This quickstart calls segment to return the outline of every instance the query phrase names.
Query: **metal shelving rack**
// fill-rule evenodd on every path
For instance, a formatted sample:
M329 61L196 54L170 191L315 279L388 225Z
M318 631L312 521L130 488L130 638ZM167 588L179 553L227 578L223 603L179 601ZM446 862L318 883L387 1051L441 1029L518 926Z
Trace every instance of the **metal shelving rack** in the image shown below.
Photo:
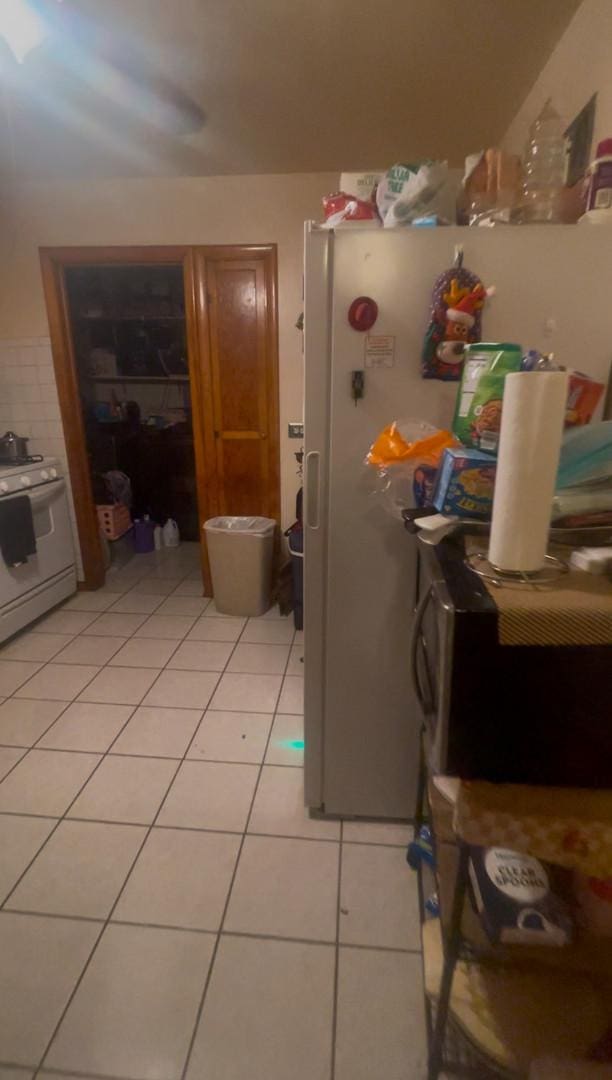
M439 992L435 1002L430 999L425 983L425 944L423 940L423 964L424 1003L428 1054L427 1080L437 1080L443 1076L465 1078L469 1080L509 1080L521 1074L502 1070L475 1045L455 1023L450 1013L450 1002L453 978L457 963L461 960L473 962L477 959L471 945L462 936L462 922L469 875L469 850L468 845L459 843L459 859L448 929L446 932L440 920L444 960ZM428 824L433 834L433 817L429 810L427 791L428 772L425 757L424 740L421 736L420 762L415 823L415 838L423 824ZM436 885L437 875L422 860L417 870L419 910L422 928L427 918L425 904L427 896Z
M461 812L458 833L435 814L441 834L436 838L434 815L429 804L427 765L422 737L415 837L424 823L429 825L434 840L435 864L433 870L421 859L417 867L419 904L422 930L426 1030L428 1043L428 1080L456 1077L473 1078L477 1080L506 1080L526 1076L527 1069L522 1065L503 1064L459 1023L451 1006L454 978L458 964L473 965L491 972L504 972L516 979L517 988L509 998L509 1007L515 1001L519 1016L523 999L520 992L521 975L553 978L557 987L561 979L574 986L576 979L586 979L608 1013L612 989L612 939L578 931L575 941L561 948L540 943L532 945L491 944L469 899L469 876L470 844L485 841L464 838ZM440 904L439 926L427 931L426 897L437 890ZM506 1047L508 1060L521 1061L524 1057L524 1045L507 1042ZM555 818L555 829L566 820L573 827L575 816L568 817L566 798L564 816ZM510 846L507 833L497 838L501 846ZM541 1053L553 1053L556 1046L541 1048ZM609 810L602 813L602 821L608 822ZM579 806L582 793L577 790L575 796ZM605 870L610 866L611 857L602 864ZM489 837L487 847L495 842ZM460 793L457 807L462 806Z

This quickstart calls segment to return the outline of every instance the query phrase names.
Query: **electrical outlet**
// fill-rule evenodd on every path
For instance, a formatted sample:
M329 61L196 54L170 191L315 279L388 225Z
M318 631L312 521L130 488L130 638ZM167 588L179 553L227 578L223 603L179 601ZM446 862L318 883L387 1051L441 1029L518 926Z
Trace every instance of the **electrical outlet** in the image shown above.
M302 422L290 422L288 425L288 437L292 439L304 439L304 426Z

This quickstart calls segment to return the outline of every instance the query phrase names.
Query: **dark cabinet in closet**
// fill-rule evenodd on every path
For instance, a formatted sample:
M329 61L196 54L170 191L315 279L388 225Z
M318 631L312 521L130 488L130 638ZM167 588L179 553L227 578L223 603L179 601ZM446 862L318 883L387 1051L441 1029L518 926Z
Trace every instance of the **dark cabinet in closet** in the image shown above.
M94 497L99 502L109 501L113 473L120 472L130 479L133 517L148 515L162 524L169 517L176 519L183 539L199 540L191 394L187 349L183 273L181 265L135 266L77 266L66 269L66 284L72 336Z

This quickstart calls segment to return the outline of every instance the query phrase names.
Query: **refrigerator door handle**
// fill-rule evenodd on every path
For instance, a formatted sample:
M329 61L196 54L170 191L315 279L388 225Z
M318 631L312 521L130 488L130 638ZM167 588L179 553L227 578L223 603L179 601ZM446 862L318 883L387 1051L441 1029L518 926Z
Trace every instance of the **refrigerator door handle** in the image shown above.
M305 482L306 505L305 519L307 527L314 530L318 529L320 525L319 512L320 480L320 453L316 451L311 451L306 454L305 461L306 483Z

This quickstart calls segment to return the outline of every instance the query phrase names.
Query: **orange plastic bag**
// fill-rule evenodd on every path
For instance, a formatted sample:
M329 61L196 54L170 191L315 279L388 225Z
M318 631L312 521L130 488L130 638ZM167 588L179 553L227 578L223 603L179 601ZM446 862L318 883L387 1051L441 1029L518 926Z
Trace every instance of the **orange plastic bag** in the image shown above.
M410 443L401 435L396 420L381 432L371 447L366 459L368 464L377 467L381 467L406 461L413 460L417 463L437 464L444 449L457 443L455 436L447 430L438 430Z

